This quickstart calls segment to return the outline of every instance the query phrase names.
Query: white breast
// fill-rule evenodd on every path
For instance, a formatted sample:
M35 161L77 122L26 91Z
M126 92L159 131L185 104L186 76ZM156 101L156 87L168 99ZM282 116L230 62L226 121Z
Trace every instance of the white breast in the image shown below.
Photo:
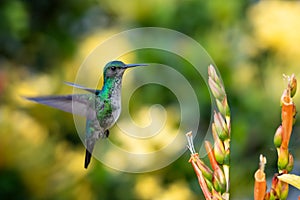
M120 115L121 111L121 84L118 84L119 87L114 87L116 88L112 91L111 98L112 112L113 120L113 124L117 121Z

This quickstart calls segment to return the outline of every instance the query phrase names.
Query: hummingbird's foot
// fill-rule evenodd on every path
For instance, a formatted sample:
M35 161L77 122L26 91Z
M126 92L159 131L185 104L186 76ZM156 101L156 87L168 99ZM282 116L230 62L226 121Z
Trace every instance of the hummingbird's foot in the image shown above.
M104 134L105 138L108 138L109 134L109 130L105 130Z

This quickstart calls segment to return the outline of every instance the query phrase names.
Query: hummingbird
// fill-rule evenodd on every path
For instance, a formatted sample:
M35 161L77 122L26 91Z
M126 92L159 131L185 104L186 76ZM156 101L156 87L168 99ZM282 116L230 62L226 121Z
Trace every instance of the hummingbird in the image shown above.
M88 168L96 141L101 138L107 138L109 135L109 129L115 124L119 117L121 112L121 96L122 78L126 69L139 66L148 66L145 64L125 64L121 61L111 61L105 65L103 72L104 80L101 90L84 87L84 86L69 82L65 82L67 85L87 91L89 93L81 94L72 94L60 96L48 96L28 97L24 97L29 100L59 109L67 112L86 117L85 140L86 151L85 155L84 168Z

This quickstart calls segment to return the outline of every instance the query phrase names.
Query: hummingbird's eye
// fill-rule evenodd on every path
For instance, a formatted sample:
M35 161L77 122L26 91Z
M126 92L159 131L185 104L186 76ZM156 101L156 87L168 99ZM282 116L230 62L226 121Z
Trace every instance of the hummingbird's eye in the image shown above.
M115 71L116 69L115 65L114 67L113 65L111 68L112 71Z

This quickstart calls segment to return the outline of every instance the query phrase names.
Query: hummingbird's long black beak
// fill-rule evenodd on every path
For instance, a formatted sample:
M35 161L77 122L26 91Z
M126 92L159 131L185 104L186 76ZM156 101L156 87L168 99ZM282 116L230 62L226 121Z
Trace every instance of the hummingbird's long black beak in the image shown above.
M148 66L148 64L127 64L126 63L125 68L130 68L140 66Z

